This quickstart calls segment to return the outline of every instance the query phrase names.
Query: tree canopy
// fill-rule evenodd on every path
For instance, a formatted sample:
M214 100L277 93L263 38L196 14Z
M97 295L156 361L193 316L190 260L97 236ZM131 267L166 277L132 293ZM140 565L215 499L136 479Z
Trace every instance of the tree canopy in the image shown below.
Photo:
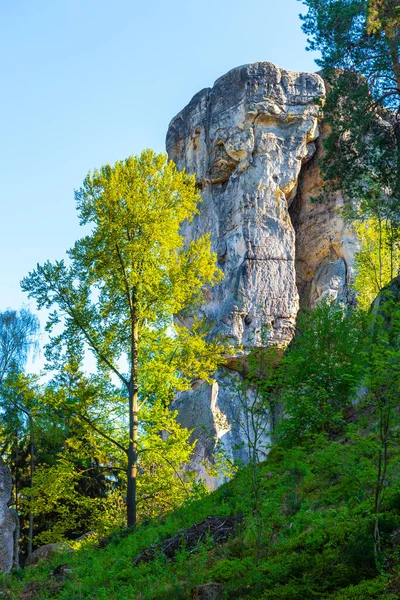
M188 389L193 376L208 379L221 359L224 345L206 341L204 324L194 321L191 330L174 327L173 315L202 300L204 286L218 282L222 275L215 265L215 255L211 253L209 236L202 236L185 247L180 231L182 220L193 218L201 198L195 186L195 179L178 170L166 157L147 150L137 157L133 156L112 166L107 165L87 176L81 189L75 193L80 224L92 227L90 233L76 242L69 252L69 263L62 261L40 265L22 281L22 287L37 303L38 307L52 309L47 326L51 341L47 346L47 358L58 369L72 360L82 362L86 347L94 354L99 371L104 375L116 377L123 389L128 403L128 439L125 446L128 459L127 476L128 480L127 503L128 525L136 523L136 481L138 472L139 432L139 412L148 403L168 403L176 390Z

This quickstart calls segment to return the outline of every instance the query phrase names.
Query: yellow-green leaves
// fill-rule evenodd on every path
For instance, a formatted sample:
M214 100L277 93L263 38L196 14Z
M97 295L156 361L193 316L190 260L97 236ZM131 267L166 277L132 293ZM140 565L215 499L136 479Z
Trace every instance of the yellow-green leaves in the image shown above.
M369 34L376 34L383 30L388 37L398 37L400 33L400 3L396 0L369 0L368 4L367 21L367 30Z
M69 253L70 263L59 262L38 267L23 280L23 288L40 306L53 310L48 321L47 330L51 336L46 353L50 365L57 373L56 394L51 399L62 410L74 416L96 436L113 444L122 460L119 467L127 472L127 525L136 524L137 507L150 490L156 506L172 506L190 487L182 484L181 464L188 460L192 448L188 441L189 432L174 428L176 443L159 438L161 424L151 433L142 417L158 407L165 411L177 390L189 389L193 378L209 379L223 359L224 346L207 340L204 326L191 320L192 329L174 328L174 315L184 312L194 314L193 308L222 276L215 263L216 257L211 251L210 236L203 236L186 246L180 232L183 221L193 219L201 198L195 184L195 178L177 170L165 155L146 150L139 156L132 156L111 166L106 165L87 176L76 197L80 221L91 228L89 234L77 241ZM104 384L102 393L93 395L91 385L80 385L79 372L87 349L94 355L100 379ZM76 378L73 395L62 390L71 375ZM173 428L173 417L166 411L162 418ZM179 491L174 501L171 492L177 485ZM123 423L126 435L121 437L120 427ZM141 484L141 468L146 474L146 478Z
M207 237L201 238L184 251L180 227L184 219L192 219L201 198L195 186L195 179L184 172L179 173L173 163L167 161L167 157L147 150L137 157L133 156L112 166L107 165L87 176L83 187L76 195L81 222L93 225L92 233L75 244L70 253L73 260L86 270L88 279L100 287L103 311L108 312L107 303L113 305L118 297L122 304L122 310L130 308L133 290L137 301L137 317L143 321L152 321L178 311L186 304L196 300L202 287L208 283L213 283L221 276L215 265L215 256L210 253L210 243Z
M377 295L396 275L400 266L400 239L398 229L393 222L387 219L383 220L373 217L366 220L356 222L354 226L362 248L356 253L355 264L356 275L354 286L358 294L358 303L361 308L368 309Z

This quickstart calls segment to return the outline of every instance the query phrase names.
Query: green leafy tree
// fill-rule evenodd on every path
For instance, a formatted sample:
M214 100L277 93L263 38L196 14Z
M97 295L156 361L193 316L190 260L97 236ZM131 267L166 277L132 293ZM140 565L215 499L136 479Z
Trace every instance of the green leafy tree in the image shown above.
M397 451L399 439L400 375L400 282L398 277L393 283L384 290L373 306L372 319L372 327L367 357L368 361L368 369L366 379L366 384L368 391L367 403L374 408L377 426L376 447L377 464L374 491L374 527L373 532L376 561L381 561L381 544L380 519L384 495L392 481L390 472L393 468L393 461L398 466L398 460ZM395 477L399 478L398 468Z
M400 268L400 231L394 226L392 220L382 220L378 218L371 217L364 220L357 221L353 225L361 245L355 256L355 276L354 287L357 292L359 307L368 310L379 293L398 273Z
M280 381L281 391L279 399L283 404L285 416L279 427L280 434L290 444L296 443L310 435L342 429L344 411L354 398L356 389L361 380L363 369L360 353L363 341L363 317L355 311L346 312L341 306L326 301L318 304L313 311L307 311L299 314L296 337L280 365Z
M42 408L59 416L64 433L60 444L54 448L52 456L44 457L35 473L32 489L23 489L25 510L30 507L38 523L43 525L36 528L35 544L71 540L88 531L104 536L123 524L123 509L126 492L126 470L123 466L126 457L124 443L126 437L123 405L128 399L117 388L97 375L86 376L69 367L61 374L57 374L47 386L42 397ZM195 444L189 443L190 431L177 424L175 414L161 400L146 403L141 410L138 438L138 514L141 519L159 516L191 499L201 491L194 479L194 473L181 467L189 462Z
M34 467L34 454L33 395L28 380L23 373L29 355L34 354L38 346L38 337L40 326L37 317L27 309L23 308L19 311L9 310L0 313L0 429L1 437L0 454L8 456L14 483L15 507L18 515L18 508L20 477L19 465L21 458L21 446L28 445L30 456L29 461L30 479L31 483ZM32 536L33 518L31 514L29 520L30 541L28 551L32 552Z
M230 418L240 432L245 447L248 466L249 482L252 493L252 499L254 535L254 556L255 566L259 562L264 525L262 517L262 501L263 479L260 465L267 457L272 445L272 437L277 418L276 391L278 376L278 366L282 356L282 349L278 347L266 347L268 336L268 330L262 331L262 337L265 347L253 349L246 358L246 363L240 378L234 380L233 389L235 396L235 401L231 406Z
M400 39L400 4L398 0L301 0L309 9L306 15L302 16L304 32L308 35L309 49L321 52L321 57L317 62L323 69L332 69L336 68L361 73L366 79L375 98L381 102L385 100L393 106L399 102L400 92L399 49Z
M7 375L16 373L24 369L29 353L37 348L39 328L40 328L38 318L28 310L23 308L19 311L9 310L0 313L0 385L2 385Z
M73 538L91 529L102 532L115 525L116 521L111 519L111 497L122 499L121 489L125 478L118 478L121 462L121 452L117 457L113 445L94 435L85 423L60 408L53 400L56 394L51 385L39 385L37 377L20 374L7 376L2 389L2 413L4 451L13 472L15 505L18 511L21 527L20 549L22 554L29 558L35 545L49 541L59 541ZM88 403L88 391L84 402Z
M194 322L192 330L173 328L173 316L202 298L204 285L213 285L222 275L215 265L215 256L210 251L210 238L204 235L186 247L179 232L182 221L193 217L200 196L195 187L195 179L177 171L174 164L165 157L146 150L138 157L131 157L112 166L107 165L87 176L81 189L76 193L77 207L81 224L91 226L91 232L77 242L69 252L70 264L62 261L40 265L22 281L22 288L37 301L38 307L54 308L47 325L51 337L46 356L60 362L62 353L68 348L78 355L83 353L85 347L91 350L101 371L115 376L126 390L128 409L128 441L123 446L127 456L127 526L135 525L137 513L137 496L139 412L156 398L167 403L176 390L188 388L194 375L207 380L221 358L221 346L216 342L206 342L199 323Z

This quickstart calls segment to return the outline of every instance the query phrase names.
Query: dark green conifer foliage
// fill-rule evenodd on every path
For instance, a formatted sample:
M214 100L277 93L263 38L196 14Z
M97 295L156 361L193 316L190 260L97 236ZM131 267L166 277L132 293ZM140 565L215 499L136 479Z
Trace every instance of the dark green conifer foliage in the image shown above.
M400 4L397 0L304 0L309 10L303 18L303 29L308 37L309 49L321 52L321 58L317 60L328 83L328 94L324 112L330 131L326 141L326 154L322 162L327 189L343 189L352 203L348 205L350 213L359 208L363 214L399 221L400 191L400 64L399 59L400 37Z

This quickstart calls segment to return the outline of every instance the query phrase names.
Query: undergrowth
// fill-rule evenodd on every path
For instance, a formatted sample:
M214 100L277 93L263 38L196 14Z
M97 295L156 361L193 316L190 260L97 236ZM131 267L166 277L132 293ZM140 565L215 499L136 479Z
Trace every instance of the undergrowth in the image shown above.
M187 504L163 519L140 524L134 533L127 530L116 532L101 544L91 541L72 553L58 555L52 560L30 568L13 572L3 582L3 593L8 599L73 600L95 599L100 600L186 600L194 586L210 582L223 583L226 597L253 600L302 600L314 598L325 598L335 600L395 600L400 597L399 548L400 528L400 486L398 477L394 477L384 496L380 520L382 543L380 557L374 555L373 526L373 490L375 473L374 452L367 431L361 435L352 424L341 439L332 441L323 435L316 436L300 446L289 448L277 445L271 451L266 461L257 467L261 491L261 502L256 522L250 481L251 467L241 470L236 478L205 498ZM133 560L144 550L211 516L239 515L245 515L233 536L227 543L214 547L211 537L198 545L194 551L188 551L183 545L171 561L160 551L153 560L135 565ZM261 542L257 525L261 514L262 526Z

